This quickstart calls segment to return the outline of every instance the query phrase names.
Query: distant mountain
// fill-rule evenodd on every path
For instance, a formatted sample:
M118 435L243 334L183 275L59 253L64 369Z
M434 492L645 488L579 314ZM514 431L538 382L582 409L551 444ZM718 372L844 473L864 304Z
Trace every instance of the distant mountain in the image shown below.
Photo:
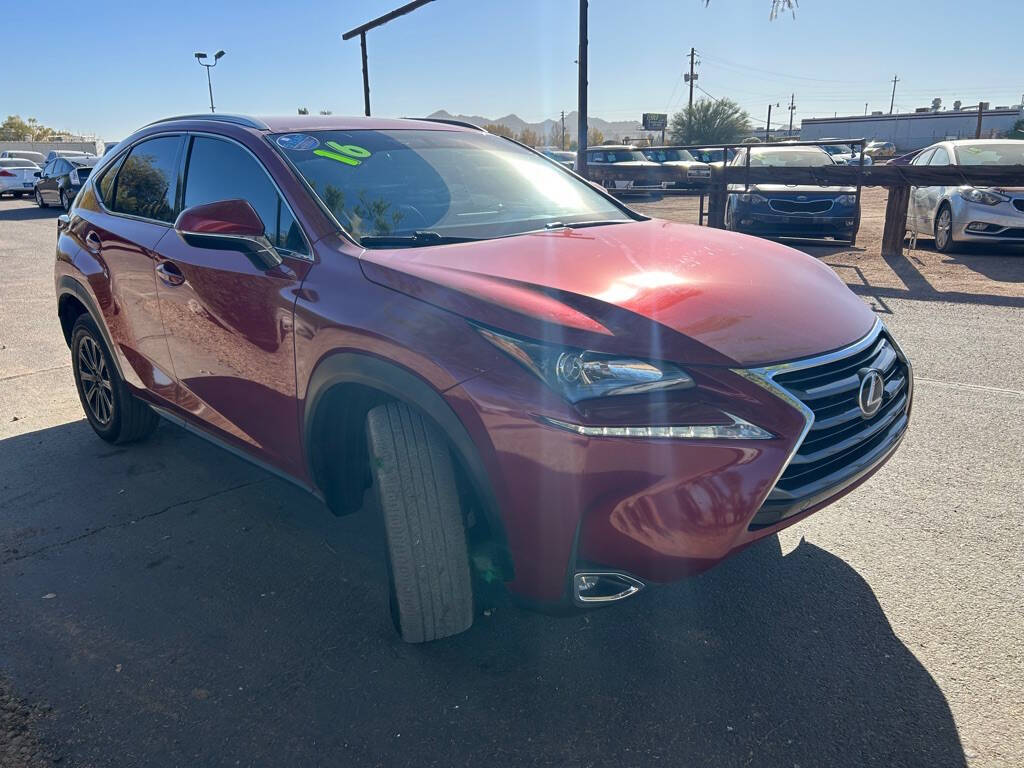
M503 124L518 135L526 127L536 132L543 138L555 129L561 130L561 121L557 119L547 119L537 123L530 123L513 114L495 118L488 118L477 115L454 115L444 110L439 110L427 116L430 118L459 120L481 126L488 124ZM640 121L607 121L591 115L588 122L590 128L595 128L603 134L606 140L620 140L626 137L636 138L642 134ZM565 115L565 127L567 140L576 139L578 114L575 110Z

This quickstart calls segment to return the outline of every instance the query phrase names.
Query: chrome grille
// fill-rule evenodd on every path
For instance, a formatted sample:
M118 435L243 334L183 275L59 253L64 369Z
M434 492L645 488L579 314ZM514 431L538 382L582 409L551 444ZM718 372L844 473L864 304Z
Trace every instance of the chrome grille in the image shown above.
M770 525L815 505L855 482L894 449L907 427L909 406L912 395L912 373L885 332L881 330L871 341L845 356L817 365L776 373L771 379L813 412L813 420L803 440L751 524L752 529ZM885 384L882 405L872 418L863 417L858 398L862 369L875 369L881 373Z

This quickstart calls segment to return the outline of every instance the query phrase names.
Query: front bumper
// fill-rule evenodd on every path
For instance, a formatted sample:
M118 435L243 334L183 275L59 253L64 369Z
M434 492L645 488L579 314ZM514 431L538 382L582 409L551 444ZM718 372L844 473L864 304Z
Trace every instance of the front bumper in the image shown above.
M954 237L956 241L971 242L1006 243L1024 243L1024 211L1016 208L1013 201L1002 202L994 206L990 206L965 200L957 193L949 198L954 224ZM985 232L968 228L973 224L987 224Z
M753 379L723 369L695 371L735 415L757 424L776 436L767 440L688 440L587 437L542 423L536 416L536 400L508 394L534 388L530 373L518 370L498 376L487 372L447 392L448 400L467 426L481 452L500 507L499 513L515 571L509 590L533 601L552 604L571 600L574 573L609 572L629 575L643 582L669 582L706 570L736 551L799 520L856 487L887 461L900 440L896 439L837 479L799 509L791 508L766 524L753 524L809 429L807 412Z

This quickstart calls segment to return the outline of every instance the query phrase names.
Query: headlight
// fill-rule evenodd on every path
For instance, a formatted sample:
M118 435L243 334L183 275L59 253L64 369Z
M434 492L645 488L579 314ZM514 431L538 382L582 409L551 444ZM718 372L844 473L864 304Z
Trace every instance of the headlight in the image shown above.
M767 198L755 193L743 193L739 195L739 200L742 202L752 202L758 204L767 203Z
M691 388L696 386L692 377L677 365L663 361L650 361L589 351L561 348L505 335L485 328L476 327L483 337L512 357L572 403L603 396L625 395ZM731 424L590 426L572 423L544 416L537 417L547 424L588 437L609 437L669 439L772 439L771 433L739 417L723 412Z
M572 403L601 396L622 395L695 387L695 381L684 371L672 363L648 361L621 356L551 346L508 336L488 329L477 328L484 337L534 373Z
M857 201L857 196L854 194L849 194L847 195L842 195L836 198L836 202L840 205L855 205Z
M996 205L1010 199L991 191L968 186L964 186L959 189L960 196L967 201L987 205Z

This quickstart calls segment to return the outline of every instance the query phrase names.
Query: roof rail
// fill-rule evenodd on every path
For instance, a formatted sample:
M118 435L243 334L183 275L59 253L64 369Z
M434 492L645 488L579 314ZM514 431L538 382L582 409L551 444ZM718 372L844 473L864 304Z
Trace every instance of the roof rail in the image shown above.
M172 121L185 120L189 120L223 122L231 123L261 130L269 130L269 126L259 119L243 115L229 114L213 114L200 113L198 114L191 114L174 116L160 119L149 123L146 127Z
M415 118L405 117L402 119L407 119L432 122L446 124L473 129L474 130L486 133L488 132L483 128L470 122L451 118L441 118L425 117Z

